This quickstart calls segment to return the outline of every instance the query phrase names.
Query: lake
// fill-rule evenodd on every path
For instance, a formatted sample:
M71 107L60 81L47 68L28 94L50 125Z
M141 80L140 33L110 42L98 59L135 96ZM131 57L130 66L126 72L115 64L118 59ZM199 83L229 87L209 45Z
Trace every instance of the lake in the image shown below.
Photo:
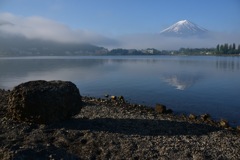
M240 57L206 56L81 56L77 57L22 57L0 58L0 88L7 89L11 89L20 83L32 80L66 80L74 82L80 90L81 95L86 96L102 97L106 94L119 96L123 95L128 102L137 103L154 107L156 103L161 103L172 109L177 113L191 113L198 114L209 113L215 119L228 119L234 125L240 125Z

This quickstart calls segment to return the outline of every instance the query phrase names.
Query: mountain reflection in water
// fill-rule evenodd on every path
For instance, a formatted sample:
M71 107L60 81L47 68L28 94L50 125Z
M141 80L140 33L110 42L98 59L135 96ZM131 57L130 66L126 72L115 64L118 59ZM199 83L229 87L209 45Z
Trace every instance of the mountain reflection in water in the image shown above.
M197 83L198 80L200 80L200 76L193 75L189 75L185 74L186 75L170 75L163 78L163 81L167 82L170 85L174 87L178 90L184 90L188 88L189 88L196 83Z

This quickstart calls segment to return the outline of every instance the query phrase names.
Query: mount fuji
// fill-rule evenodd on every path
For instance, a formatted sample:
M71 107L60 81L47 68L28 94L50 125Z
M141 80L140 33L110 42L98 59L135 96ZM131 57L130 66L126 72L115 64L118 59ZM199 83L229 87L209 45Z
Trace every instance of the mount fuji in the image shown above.
M193 37L191 36L201 37L205 35L208 31L208 30L193 23L187 20L181 20L176 23L165 29L160 32L161 35L173 37Z

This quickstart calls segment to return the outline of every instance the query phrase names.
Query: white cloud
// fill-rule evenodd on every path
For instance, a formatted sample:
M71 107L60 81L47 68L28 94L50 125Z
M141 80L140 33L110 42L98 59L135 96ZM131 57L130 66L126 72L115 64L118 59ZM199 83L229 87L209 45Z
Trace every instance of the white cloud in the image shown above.
M87 30L83 30L79 29L78 30L74 30L69 27L65 25L52 20L37 16L27 17L17 16L10 13L0 13L0 30L1 32L10 34L23 36L29 39L35 39L50 40L59 42L76 43L89 43L97 45L106 45L110 44L115 41L96 33ZM6 25L8 24L14 24L12 25Z

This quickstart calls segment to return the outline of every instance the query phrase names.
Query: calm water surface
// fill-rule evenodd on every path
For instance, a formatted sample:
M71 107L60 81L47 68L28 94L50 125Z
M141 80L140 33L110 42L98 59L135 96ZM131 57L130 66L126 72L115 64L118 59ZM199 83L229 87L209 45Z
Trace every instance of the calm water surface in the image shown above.
M101 57L34 57L12 58L0 58L0 88L10 89L22 82L41 79L46 80L68 80L74 82L78 87L82 95L101 97L105 94L116 95L123 95L129 101L133 103L138 103L153 106L157 103L162 103L167 105L167 107L172 108L175 112L200 114L205 113L209 113L216 119L224 118L230 120L233 125L240 125L240 57L225 57L203 56L113 56L103 56Z

